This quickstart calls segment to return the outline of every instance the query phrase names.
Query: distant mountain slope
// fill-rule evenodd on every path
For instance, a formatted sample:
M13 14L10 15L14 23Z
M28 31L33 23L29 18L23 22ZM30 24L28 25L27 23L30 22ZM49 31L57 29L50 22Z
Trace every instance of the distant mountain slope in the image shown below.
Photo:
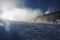
M58 18L60 21L60 11L55 11L57 12L53 12L46 14L45 14L42 16L37 16L36 19L33 20L39 20L37 19L44 21L51 21L55 22Z

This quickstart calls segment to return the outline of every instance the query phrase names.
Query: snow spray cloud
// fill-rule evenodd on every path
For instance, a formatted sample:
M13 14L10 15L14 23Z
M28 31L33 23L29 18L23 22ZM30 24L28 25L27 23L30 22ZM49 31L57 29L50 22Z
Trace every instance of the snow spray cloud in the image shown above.
M45 12L45 14L46 14L57 11L57 9L50 7L49 6Z
M2 1L5 3L2 3L2 7L3 13L1 16L1 18L7 19L7 20L20 21L27 21L33 19L31 18L35 18L35 17L40 15L40 12L42 15L42 11L39 9L34 9L25 7L24 4L25 0L9 0L7 1ZM20 7L16 6L18 5L18 2ZM21 2L21 3L20 4L20 2Z
M16 8L10 11L4 12L4 14L0 17L3 18L16 21L27 21L31 19L32 18L34 18L40 14L40 13L39 9L34 10L32 9L26 8L22 9L20 8Z

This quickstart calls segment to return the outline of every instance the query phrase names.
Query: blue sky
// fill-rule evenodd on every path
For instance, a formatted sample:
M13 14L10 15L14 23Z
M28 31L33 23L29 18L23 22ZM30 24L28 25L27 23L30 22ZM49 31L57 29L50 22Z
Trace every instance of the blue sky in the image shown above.
M26 7L34 9L40 9L44 12L47 11L48 8L52 9L50 10L52 11L56 11L60 10L60 0L25 0L24 5ZM23 5L17 4L19 5L16 5L19 7ZM20 3L22 4L22 2Z

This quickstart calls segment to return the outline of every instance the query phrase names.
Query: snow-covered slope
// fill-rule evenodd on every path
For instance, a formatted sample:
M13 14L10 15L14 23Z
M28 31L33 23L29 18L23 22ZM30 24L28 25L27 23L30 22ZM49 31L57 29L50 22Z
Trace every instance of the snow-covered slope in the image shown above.
M9 21L5 21L5 25L1 27L0 26L1 31L0 29L0 35L1 33L5 35L1 35L5 37L2 38L0 38L1 39L5 38L3 39L6 40L4 39L10 40L60 40L60 24L54 24L50 23L52 24L47 23L43 23L39 22L40 23L36 22L30 23L32 22L28 23L24 22L15 22ZM5 30L8 29L10 30ZM5 29L2 29L3 28ZM5 31L2 31L3 30Z

